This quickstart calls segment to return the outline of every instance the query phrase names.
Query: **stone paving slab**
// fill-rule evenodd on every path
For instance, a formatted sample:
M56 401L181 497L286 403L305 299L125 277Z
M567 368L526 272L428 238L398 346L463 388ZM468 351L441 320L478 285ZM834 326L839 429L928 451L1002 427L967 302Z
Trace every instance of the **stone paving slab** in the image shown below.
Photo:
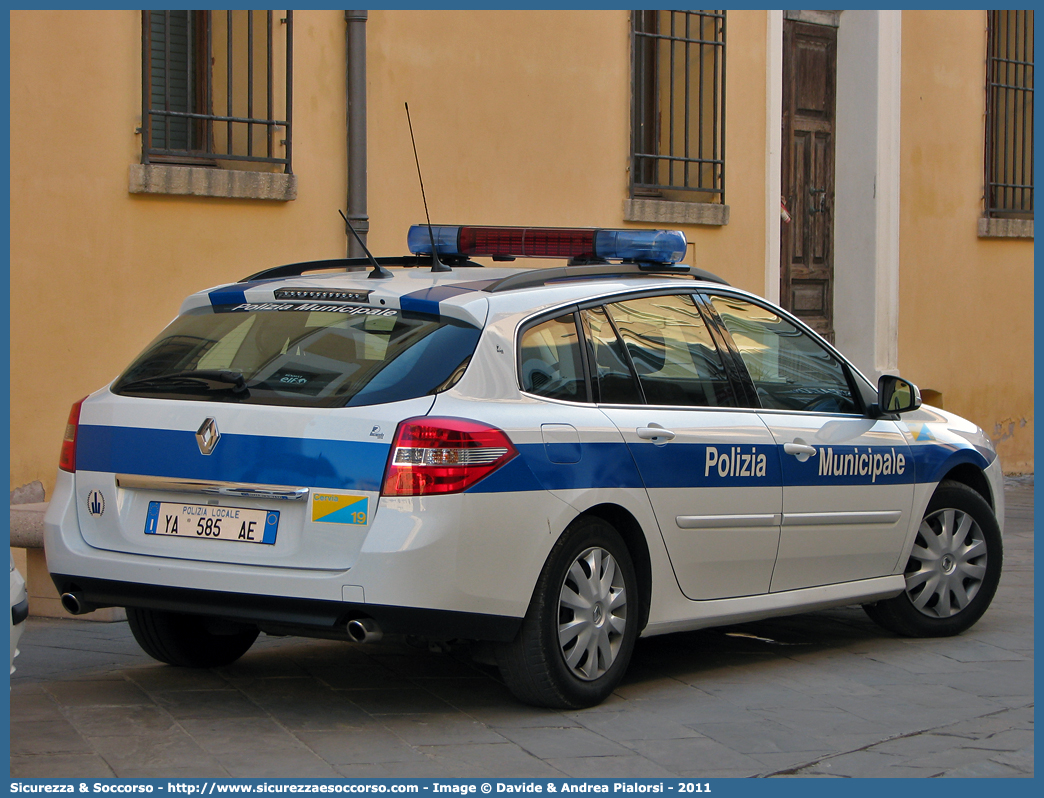
M73 620L30 618L11 688L11 776L16 777L214 777L265 776L333 778L394 777L806 777L1024 777L1033 775L1033 479L1007 480L1006 570L992 608L974 628L955 638L909 641L878 629L857 606L639 641L629 673L615 694L597 708L571 712L541 710L516 703L492 667L475 663L463 652L437 653L392 639L375 646L263 636L239 663L199 672L157 664L139 650L125 622L105 624Z
M475 771L482 777L521 778L546 778L561 777L563 771L536 757L505 739L502 743L487 743L452 745L444 744L418 747L418 751L451 770L457 766L461 773Z

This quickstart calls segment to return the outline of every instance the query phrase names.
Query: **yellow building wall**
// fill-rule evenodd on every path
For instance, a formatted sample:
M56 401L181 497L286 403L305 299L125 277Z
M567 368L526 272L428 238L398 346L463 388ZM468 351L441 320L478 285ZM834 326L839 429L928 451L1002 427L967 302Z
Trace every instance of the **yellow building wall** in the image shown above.
M40 479L50 496L70 404L110 382L174 316L185 295L285 262L344 256L346 241L337 209L346 203L344 11L295 12L294 171L298 178L298 200L286 202L129 194L129 165L140 162L141 74L141 12L127 11L11 11L11 212L11 298L10 477L12 487Z
M994 438L1007 473L1033 471L1033 240L978 239L976 226L983 207L985 12L980 11L905 11L902 20L902 86L899 364L902 374L922 387L942 392L944 407L972 420Z
M629 188L631 73L629 11L370 11L368 26L368 102L370 243L375 252L401 252L408 226L425 220L404 104L409 103L432 223L609 227L656 226L624 222L624 204ZM729 11L727 28L726 197L732 216L726 227L682 226L690 243L688 262L718 273L734 284L759 292L764 291L765 88L767 17L764 11Z

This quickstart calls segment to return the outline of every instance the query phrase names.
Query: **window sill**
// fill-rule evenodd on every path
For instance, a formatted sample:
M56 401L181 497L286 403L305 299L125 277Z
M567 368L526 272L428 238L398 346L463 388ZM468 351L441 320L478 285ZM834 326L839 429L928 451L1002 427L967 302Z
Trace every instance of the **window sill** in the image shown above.
M286 202L297 198L297 175L290 174L151 164L130 164L129 192L133 194L152 194L263 200Z
M1010 238L1033 239L1033 220L1019 219L989 218L983 217L978 220L978 238Z
M729 205L713 203L694 203L647 199L627 199L624 204L624 220L631 222L649 222L663 224L685 224L719 226L727 225L729 221Z

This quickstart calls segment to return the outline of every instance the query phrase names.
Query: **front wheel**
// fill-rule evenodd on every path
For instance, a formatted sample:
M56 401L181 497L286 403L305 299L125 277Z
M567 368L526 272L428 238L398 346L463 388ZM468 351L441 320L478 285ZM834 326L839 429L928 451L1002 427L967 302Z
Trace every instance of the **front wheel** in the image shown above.
M981 617L991 603L1000 579L1003 555L1001 533L993 511L981 495L965 485L948 481L940 484L927 507L904 573L907 588L898 597L863 606L870 618L885 628L904 636L917 637L951 636L965 631Z
M532 705L563 709L588 707L602 702L618 685L627 667L638 634L639 600L635 571L626 545L613 527L597 517L584 517L573 523L553 549L540 576L523 624L514 641L497 647L497 662L506 684L517 698Z
M159 661L180 667L207 668L227 665L237 660L249 649L259 634L259 629L194 615L128 607L127 618L133 636L145 653Z

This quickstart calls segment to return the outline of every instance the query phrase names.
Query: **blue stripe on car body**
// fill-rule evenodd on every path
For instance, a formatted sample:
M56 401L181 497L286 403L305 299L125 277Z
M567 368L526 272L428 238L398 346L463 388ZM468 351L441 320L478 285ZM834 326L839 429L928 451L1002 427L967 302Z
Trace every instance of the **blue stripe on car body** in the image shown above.
M439 316L439 303L462 294L473 292L477 289L455 285L440 285L430 287L422 290L402 295L399 300L401 310L407 312L416 312Z
M551 463L543 443L516 445L520 455L473 486L469 492L488 493L605 488L670 488L900 484L937 482L953 466L967 462L984 469L989 463L976 449L948 444L919 445L903 450L889 446L827 446L803 463L774 445L672 444L665 446L604 442L583 444L579 463ZM200 454L194 432L94 425L80 425L77 443L77 468L90 471L356 490L379 490L391 444L386 443L224 434L213 455ZM905 459L900 470L896 466L900 454ZM830 457L829 469L822 462ZM881 465L890 458L890 468Z
M921 483L932 483L940 481L945 474L954 467L963 463L969 463L980 469L986 469L993 461L986 458L979 450L968 444L963 445L950 443L936 442L932 444L913 444L911 450L915 464L916 482ZM995 453L993 459L997 459Z
M227 287L213 291L208 294L212 306L244 304L246 302L245 295L245 291L241 288Z
M840 446L818 447L817 455L803 462L784 452L782 446L672 443L666 446L607 442L583 444L580 462L559 465L550 461L543 444L518 444L520 456L469 489L480 493L544 489L557 490L600 488L726 488L768 486L871 486L937 482L952 467L967 462L982 468L989 464L975 448L941 444L914 447L878 446ZM821 463L829 457L829 466Z
M185 431L88 425L81 425L78 430L76 467L80 470L168 477L340 489L376 491L380 489L390 447L389 443L223 434L212 455L205 456L200 453L194 433Z
M625 443L584 443L583 455L578 463L556 464L549 460L543 443L515 445L520 455L474 485L468 492L477 493L491 493L540 490L563 490L601 488L641 488L643 484Z
M267 279L231 284L214 289L207 294L212 306L242 304L246 303L245 292L254 288L263 286L268 287L277 280Z

